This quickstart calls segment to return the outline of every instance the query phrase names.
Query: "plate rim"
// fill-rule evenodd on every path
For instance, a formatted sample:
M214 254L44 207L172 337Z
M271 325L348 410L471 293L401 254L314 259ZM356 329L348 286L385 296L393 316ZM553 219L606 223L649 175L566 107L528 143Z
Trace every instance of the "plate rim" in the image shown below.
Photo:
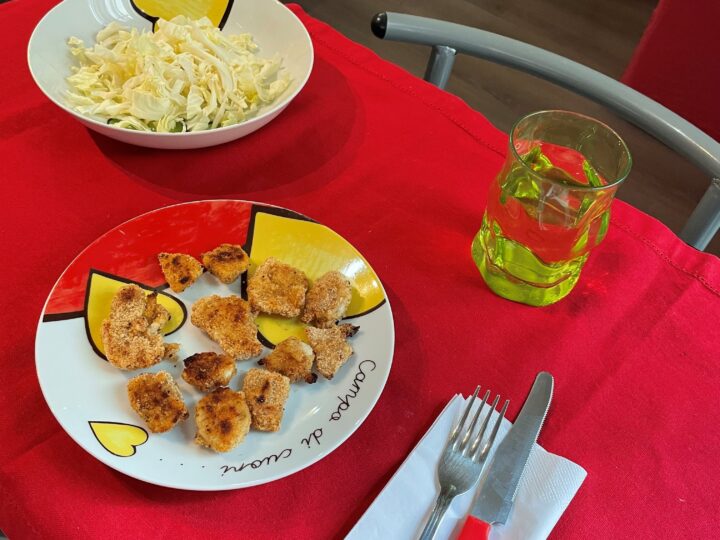
M309 460L300 465L274 475L246 482L203 487L197 486L189 487L175 483L150 480L118 468L111 460L99 452L97 456L82 444L56 413L48 398L40 375L38 355L39 330L44 323L44 315L53 292L62 278L75 262L80 257L89 249L118 228L147 215L175 207L206 203L223 202L244 203L290 211L325 227L344 240L364 258L366 258L354 245L332 228L301 213L276 204L240 199L220 198L222 199L206 199L181 202L158 207L142 213L113 226L82 249L65 267L49 290L36 327L34 348L35 372L43 399L49 410L64 432L86 453L112 469L124 475L152 485L186 491L209 492L218 491L229 491L248 488L273 482L300 472L328 456L352 437L373 411L384 391L392 368L395 350L395 332L394 317L388 296L382 281L368 260L367 263L376 275L384 297L390 324L389 345L389 358L387 369L378 385L379 389L367 408L355 422L349 425L348 433L340 438L336 443L312 456Z

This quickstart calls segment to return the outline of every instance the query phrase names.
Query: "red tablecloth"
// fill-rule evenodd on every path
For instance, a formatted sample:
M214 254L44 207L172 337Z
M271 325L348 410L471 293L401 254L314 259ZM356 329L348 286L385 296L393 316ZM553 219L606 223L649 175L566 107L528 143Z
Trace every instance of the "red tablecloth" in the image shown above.
M469 255L471 240L480 223L488 182L501 164L507 138L461 101L394 67L294 8L312 33L317 61L306 89L277 120L252 136L218 148L178 153L133 148L92 134L45 99L30 80L24 50L33 26L53 0L17 0L0 6L2 69L0 100L3 276L0 326L4 340L0 360L0 527L12 538L178 537L331 538L346 534L453 393L483 384L511 398L513 419L537 371L550 370L556 377L556 395L540 443L586 467L589 476L553 533L559 538L716 537L720 512L719 425L720 265L716 258L689 249L661 224L622 203L615 204L612 228L604 244L592 254L575 291L561 303L539 310L494 297L483 283ZM327 224L349 239L367 257L385 284L395 316L397 337L394 364L387 386L373 413L348 441L322 461L284 480L236 492L194 493L156 487L119 474L90 457L63 432L45 405L35 377L33 347L37 319L52 284L75 254L107 229L142 212L178 201L215 197L246 198L290 207Z

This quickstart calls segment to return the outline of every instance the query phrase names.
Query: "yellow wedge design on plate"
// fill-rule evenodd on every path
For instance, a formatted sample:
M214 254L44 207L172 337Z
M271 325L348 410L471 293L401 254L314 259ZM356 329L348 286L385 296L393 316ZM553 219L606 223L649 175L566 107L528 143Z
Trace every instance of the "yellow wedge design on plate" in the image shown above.
M343 238L325 226L312 222L280 216L259 211L254 215L254 225L250 256L249 276L253 274L257 266L270 256L304 271L311 282L332 270L338 270L350 280L353 289L352 298L346 317L356 316L370 311L378 307L385 299L379 279L367 262L358 251ZM304 324L295 321L272 316L260 315L256 320L262 336L275 345L290 336L295 336L305 340Z
M109 452L120 457L128 457L133 456L136 452L136 447L145 443L148 439L148 434L143 428L133 425L121 423L110 422L90 421L89 424L98 442Z
M196 20L207 16L215 26L219 26L225 14L230 8L231 0L132 0L133 5L148 18L155 20L159 18L169 20L178 15L184 15L191 19Z
M101 323L109 315L112 298L119 289L129 283L120 279L115 279L107 275L92 271L86 291L86 308L85 315L88 338L96 351L104 357L104 349L101 337ZM158 292L158 303L167 309L170 315L170 319L162 329L162 333L166 335L178 329L185 322L186 312L183 305L177 299L163 292ZM145 290L147 295L154 291L146 286L137 284Z

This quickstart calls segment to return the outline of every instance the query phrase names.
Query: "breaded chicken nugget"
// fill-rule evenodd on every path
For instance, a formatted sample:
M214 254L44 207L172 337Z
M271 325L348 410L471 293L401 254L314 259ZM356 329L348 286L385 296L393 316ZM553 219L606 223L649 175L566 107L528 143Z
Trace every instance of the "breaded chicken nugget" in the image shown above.
M198 389L207 392L219 387L228 385L231 379L237 372L234 359L226 355L222 355L212 352L201 352L193 355L184 360L184 369L182 373L182 378L187 382Z
M317 376L311 372L314 359L314 354L312 348L306 343L295 337L291 337L281 341L268 356L258 362L268 370L279 373L289 378L292 383L300 380L304 380L309 383L313 383L317 380Z
M197 428L197 433L195 439L196 444L207 447L217 452L227 452L243 441L249 430L251 421L250 413L243 392L235 392L225 387L221 387L206 395L198 402L195 413Z
M284 407L289 395L290 383L288 378L280 374L252 367L246 374L243 383L243 390L252 418L252 427L262 431L278 431L284 414Z
M305 306L301 319L304 322L320 328L329 328L345 315L352 298L352 290L350 282L344 275L337 271L330 271L315 281L307 294Z
M236 280L242 273L246 271L249 265L249 258L245 251L238 245L224 243L213 250L202 254L202 262L207 269L223 283L229 284Z
M327 379L332 379L335 374L345 363L353 353L352 347L346 342L346 338L351 337L357 333L359 327L348 324L345 324L326 329L320 329L313 327L306 327L306 334L316 356L316 368L319 373Z
M151 432L158 433L169 431L180 421L188 417L188 411L184 403L181 392L170 374L163 370L155 374L149 373L141 374L129 380L127 387L128 396L131 406L147 425Z
M257 328L251 313L249 304L238 296L222 297L215 295L198 299L192 307L191 321L193 325L205 331L214 341L218 343L226 354L237 359L247 359L262 353L262 346L257 338Z
M163 252L158 254L158 260L163 274L171 289L175 292L181 292L194 283L203 272L203 266L196 259L189 255L180 253L167 253Z
M287 317L295 317L299 315L305 303L305 296L308 285L307 279L303 272L274 258L270 257L257 268L253 276L249 278L247 290L250 303L254 311L270 314L275 314Z
M120 288L112 299L109 316L101 323L101 337L106 357L112 365L121 369L130 370L149 367L157 363L165 357L170 357L177 353L179 346L175 344L164 344L160 330L169 319L169 312L157 302L157 293L146 294L138 285L130 284Z

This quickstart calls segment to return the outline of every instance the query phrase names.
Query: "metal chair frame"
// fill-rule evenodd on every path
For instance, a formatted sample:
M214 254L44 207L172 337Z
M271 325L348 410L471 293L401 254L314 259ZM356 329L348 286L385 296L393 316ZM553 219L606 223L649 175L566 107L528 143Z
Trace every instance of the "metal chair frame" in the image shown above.
M680 239L700 250L704 250L720 227L720 143L664 106L618 81L583 65L543 49L493 33L453 23L405 14L388 12L376 14L371 23L371 29L376 36L382 39L432 46L431 52L424 79L441 88L445 88L457 53L467 54L526 72L559 85L600 103L653 136L684 157L711 177L710 185L680 233Z

